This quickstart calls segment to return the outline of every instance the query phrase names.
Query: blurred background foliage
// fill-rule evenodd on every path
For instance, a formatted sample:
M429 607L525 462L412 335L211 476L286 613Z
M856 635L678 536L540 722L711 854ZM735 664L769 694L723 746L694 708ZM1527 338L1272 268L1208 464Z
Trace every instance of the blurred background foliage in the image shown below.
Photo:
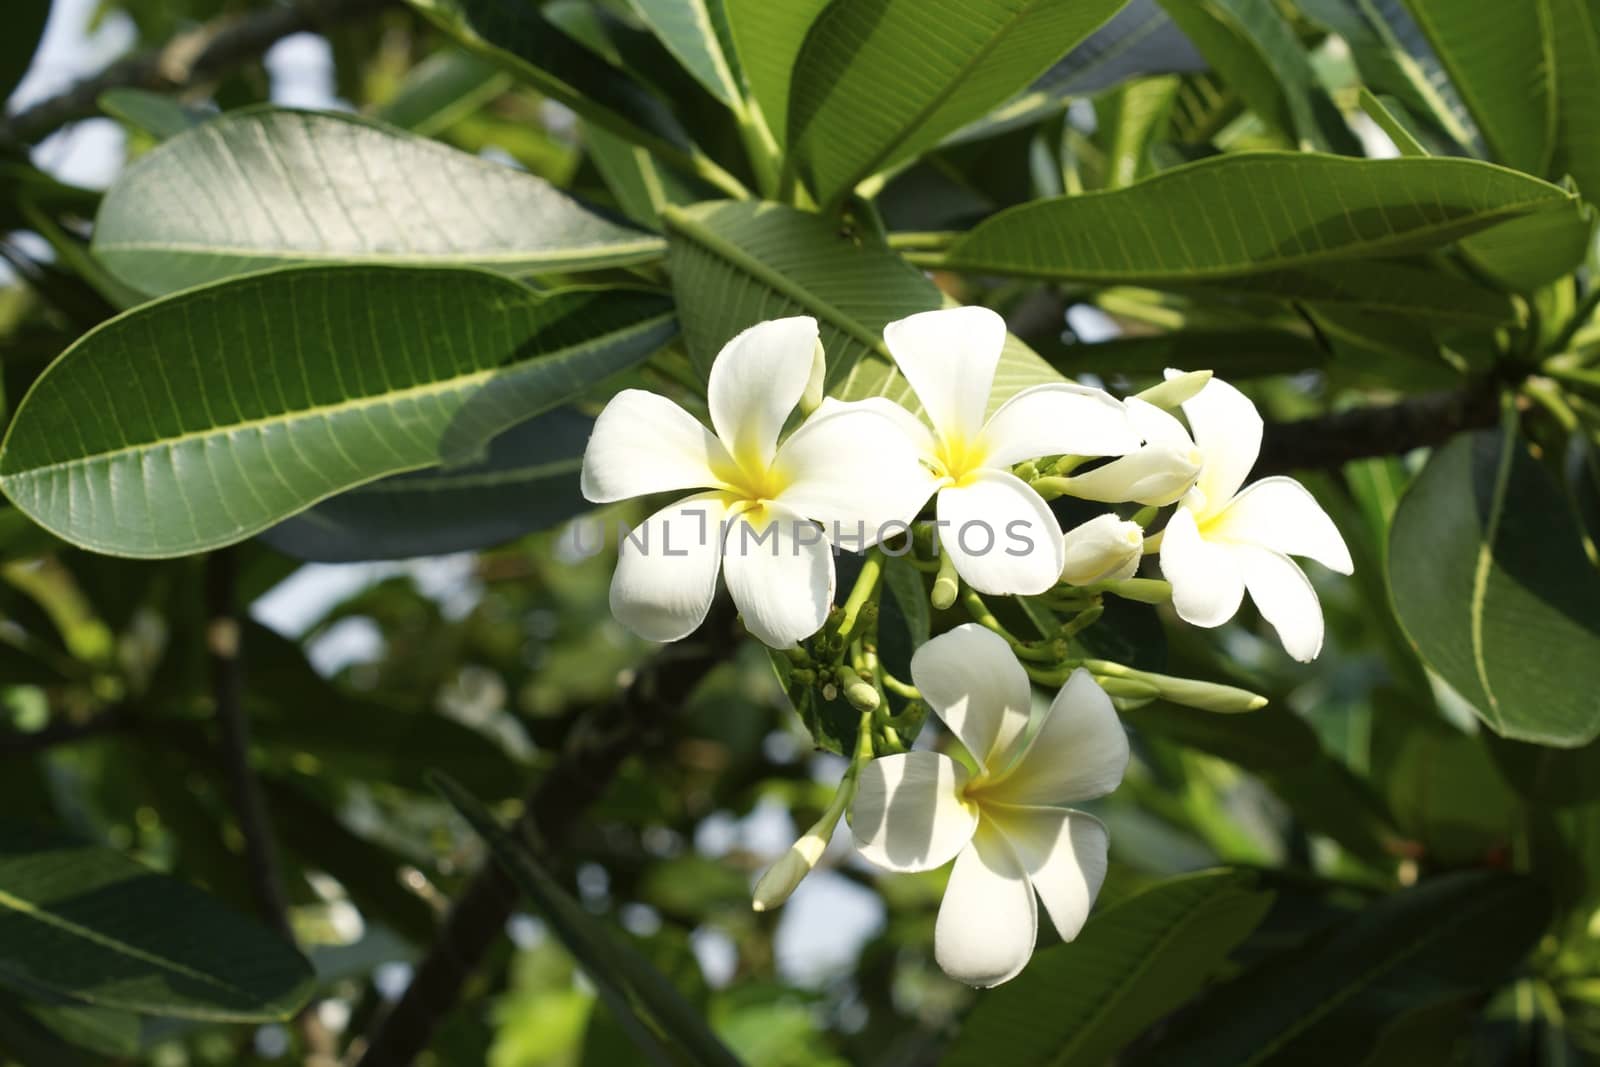
M1600 1050L1600 746L1553 749L1497 737L1418 658L1392 610L1384 563L1398 501L1422 463L1417 454L1358 459L1312 480L1357 559L1353 581L1317 581L1330 636L1315 666L1292 663L1250 611L1217 634L1185 629L1142 609L1107 625L1125 663L1246 686L1271 698L1268 713L1202 716L1160 703L1128 713L1136 757L1123 788L1094 808L1111 828L1112 870L1078 956L1046 946L1014 986L983 996L948 981L933 963L930 940L945 873L881 878L837 840L819 870L781 911L752 913L750 883L829 802L843 761L814 749L757 646L747 641L696 688L681 713L638 726L644 739L549 864L586 913L621 932L751 1067L847 1064L1125 1063L1578 1064ZM320 534L289 524L235 548L254 767L272 815L294 935L315 968L313 1007L296 1024L175 1020L10 982L0 939L0 1055L24 1063L266 1064L360 1051L487 851L428 781L441 771L510 818L584 718L648 668L652 651L612 621L605 601L613 553L581 554L565 509L538 504L498 548L398 563L306 563ZM1454 83L1471 65L1441 58L1399 0L1134 2L1021 98L891 175L875 203L889 231L950 231L1041 195L1120 188L1177 164L1254 146L1392 156L1397 151L1357 96L1370 88L1432 149L1501 153ZM201 560L138 562L100 557L61 543L8 506L0 524L0 809L6 820L53 826L198 887L239 914L259 910L213 722ZM107 176L199 117L269 99L351 110L543 177L619 218L658 228L662 206L714 196L701 179L668 167L449 41L407 8L374 4L371 11L171 92L124 89L95 98L101 116L0 157L0 367L12 405L52 358L115 311L125 296L88 254L88 227ZM945 270L930 257L938 284L958 300L996 305L1053 365L1132 388L1166 365L1215 366L1279 422L1458 384L1480 341L1432 337L1407 316L1288 310L1242 281L1215 293L1069 283L1048 286ZM428 1062L519 1067L631 1063L628 1032L542 914L520 910L449 1009L426 1054ZM0 85L14 89L32 59L44 73L14 112L64 87L88 31L113 34L113 52L192 42L275 6L246 0L111 0L53 5L51 29L64 42L34 58L48 3L17 0L0 13ZM739 157L739 129L621 0L550 0L544 16L695 120L698 141L716 159ZM1526 432L1551 475L1546 507L1593 545L1600 522L1600 462L1554 404L1523 406ZM1570 278L1534 294L1512 340L1600 344ZM1076 1001L1126 979L1144 1011L1080 1021L1042 1050L1008 1046ZM1167 916L1136 980L1094 970L1095 938L1138 937L1139 921L1116 916ZM689 363L677 349L608 383L678 390ZM1216 1030L1218 1018L1265 1019L1273 1041ZM1235 871L1195 882L1163 880L1220 865ZM1548 893L1492 877L1531 871ZM1444 3L1409 8L1453 18Z

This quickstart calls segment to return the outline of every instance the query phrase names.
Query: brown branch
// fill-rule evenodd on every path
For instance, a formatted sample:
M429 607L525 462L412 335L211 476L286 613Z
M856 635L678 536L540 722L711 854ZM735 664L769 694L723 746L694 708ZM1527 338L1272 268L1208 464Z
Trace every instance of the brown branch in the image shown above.
M718 610L694 637L665 649L614 700L581 714L555 767L536 783L514 832L556 845L568 836L585 810L602 796L627 758L659 741L665 727L702 679L733 653L737 643L728 615ZM464 984L503 932L517 902L517 889L498 864L486 862L458 896L404 996L376 1021L365 1049L359 1051L358 1067L400 1067L411 1063L429 1044L438 1023L455 1007Z
M367 16L395 2L389 0L298 0L290 4L257 12L181 35L162 47L128 56L0 123L0 142L36 143L70 122L99 115L98 98L106 91L119 88L177 90L205 82L233 68L258 59L278 41L299 32L318 31Z
M1423 395L1385 405L1367 406L1289 422L1267 422L1261 452L1253 473L1256 477L1300 469L1335 468L1354 460L1404 454L1415 449L1442 444L1460 432L1492 427L1498 419L1497 391L1490 382L1457 390Z

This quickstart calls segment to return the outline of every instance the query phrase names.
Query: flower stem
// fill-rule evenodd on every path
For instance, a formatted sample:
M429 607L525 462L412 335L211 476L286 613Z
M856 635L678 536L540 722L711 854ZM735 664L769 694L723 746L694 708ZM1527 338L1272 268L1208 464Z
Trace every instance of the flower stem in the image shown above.
M842 609L843 613L839 625L839 633L847 644L854 636L862 610L876 592L882 573L884 558L880 550L874 547L865 557L861 571L851 592Z

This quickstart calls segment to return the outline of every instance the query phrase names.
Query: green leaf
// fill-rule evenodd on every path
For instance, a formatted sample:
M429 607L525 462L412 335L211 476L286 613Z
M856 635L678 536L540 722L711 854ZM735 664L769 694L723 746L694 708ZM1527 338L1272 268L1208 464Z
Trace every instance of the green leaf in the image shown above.
M1357 154L1359 145L1319 82L1308 57L1290 25L1269 0L1161 0L1168 13L1257 114L1290 137L1295 144L1306 149Z
M1274 894L1257 888L1255 876L1246 872L1222 870L1186 875L1163 881L1092 917L1077 940L1039 952L1019 978L981 996L940 1067L987 1067L998 1062L1013 1067L1100 1067L1146 1027L1195 995L1223 960L1263 920Z
M1467 700L1490 728L1506 737L1570 748L1600 737L1600 576L1583 554L1578 529L1556 487L1511 431L1462 436L1436 452L1398 505L1390 537L1389 580L1399 621L1424 661Z
M1327 363L1328 355L1312 338L1284 330L1262 329L1186 329L1177 331L1091 343L1077 343L1043 351L1054 367L1069 375L1085 373L1160 377L1166 367L1206 367L1228 380L1315 369Z
M253 922L230 913L202 892L152 871L107 848L34 827L4 822L0 827L0 955L0 985L26 995L54 996L102 1008L213 1021L263 1021L289 1018L307 1001L314 982L310 967L292 947Z
M667 979L631 947L618 941L562 887L529 845L509 831L459 784L441 775L433 779L437 789L485 841L497 861L536 908L565 947L581 965L619 1022L632 1022L631 1033L647 1053L652 1051L651 1029L672 1037L695 1062L706 1067L739 1067L740 1062L711 1031L698 1011L688 1004Z
M1544 1L1487 6L1468 0L1404 0L1430 42L1498 161L1528 173L1543 174L1550 159L1555 125L1554 67L1544 24Z
M719 41L709 6L719 0L632 0L632 7L662 43L705 88L722 103L731 107L737 107L742 96Z
M100 109L113 117L147 133L159 141L167 140L197 126L208 118L205 113L186 107L172 95L131 88L118 88L102 93L97 101Z
M578 471L594 420L571 409L558 409L507 430L490 442L485 459L467 465L439 467L383 479L332 498L261 533L260 538L288 556L320 562L402 559L488 548L555 525L591 509L579 490Z
M1250 152L1227 155L1168 170L1122 190L1043 200L1009 209L983 222L954 244L942 266L963 270L1096 283L1160 284L1244 276L1338 261L1402 255L1440 248L1494 225L1544 210L1579 213L1577 200L1556 186L1488 164L1458 159L1401 159L1372 161L1320 155Z
M455 49L448 49L432 54L409 71L396 92L376 110L374 117L391 126L408 130L420 136L429 136L446 129L504 92L511 84L511 77L497 64L479 55Z
M1450 141L1464 149L1479 149L1482 143L1475 123L1420 28L1405 9L1403 0L1297 0L1297 6L1305 15L1346 39L1365 83L1376 92L1394 96L1413 112L1431 121Z
M671 337L673 322L666 298L637 290L562 290L542 296L504 277L478 271L367 266L299 268L229 280L146 304L88 333L59 358L24 397L0 453L0 488L34 520L74 544L111 554L144 557L181 555L239 541L334 494L386 475L470 457L503 428L569 399L603 377L635 364Z
M544 94L585 117L636 143L677 153L688 147L681 130L665 107L617 69L571 39L534 4L510 0L406 0L415 9L463 47L506 68Z
M1305 1067L1346 1067L1360 1063L1375 1045L1383 1026L1407 1012L1488 989L1518 964L1543 934L1551 910L1544 889L1524 877L1481 871L1438 877L1383 899L1290 950L1274 954L1240 977L1216 989L1198 1005L1165 1028L1159 1040L1141 1049L1131 1066L1181 1063L1188 1067L1255 1067L1266 1064Z
M648 151L587 122L581 122L583 140L591 160L624 213L635 222L655 230L661 230L660 210L669 205L686 205L716 197L716 192L708 186L664 166Z
M1555 145L1549 174L1556 179L1570 175L1590 202L1600 202L1600 8L1581 0L1548 0L1556 95Z
M827 358L828 393L849 400L884 394L910 407L917 403L906 381L894 368L881 336L884 325L910 314L940 307L944 301L936 286L887 248L854 242L823 218L776 205L723 202L670 210L664 215L669 237L669 268L691 357L704 375L720 347L740 331L764 319L801 314L817 317ZM991 410L1026 386L1061 380L1059 374L1013 337L1002 355L990 401Z
M1014 95L1105 22L1122 6L1124 0L878 0L872 3L835 0L814 20L794 61L786 120L787 143L801 174L821 202L835 203L866 177L916 155Z
M63 1003L37 1003L29 1006L28 1013L77 1047L90 1050L104 1056L120 1059L130 1059L138 1056L141 1046L141 1018L130 1012L111 1010L79 1004Z
M773 134L780 144L787 144L787 120L793 70L810 28L830 0L725 0L730 31L753 96Z
M605 220L541 179L412 135L350 116L265 108L232 113L172 139L134 163L106 194L96 222L93 250L118 279L146 293L160 294L251 271L293 263L364 262L404 265L473 265L509 274L581 270L647 261L661 256L660 239Z

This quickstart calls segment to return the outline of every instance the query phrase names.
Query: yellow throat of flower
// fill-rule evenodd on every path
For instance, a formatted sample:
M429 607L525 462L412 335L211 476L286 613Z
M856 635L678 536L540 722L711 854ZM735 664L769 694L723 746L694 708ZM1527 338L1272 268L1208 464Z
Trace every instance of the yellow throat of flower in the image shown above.
M758 508L766 502L774 500L787 488L791 480L774 464L768 464L754 449L742 448L733 454L733 466L719 465L713 467L713 473L739 501Z
M980 437L969 437L953 433L939 435L935 450L936 473L949 479L951 484L958 487L969 483L975 474L985 466L988 449Z

